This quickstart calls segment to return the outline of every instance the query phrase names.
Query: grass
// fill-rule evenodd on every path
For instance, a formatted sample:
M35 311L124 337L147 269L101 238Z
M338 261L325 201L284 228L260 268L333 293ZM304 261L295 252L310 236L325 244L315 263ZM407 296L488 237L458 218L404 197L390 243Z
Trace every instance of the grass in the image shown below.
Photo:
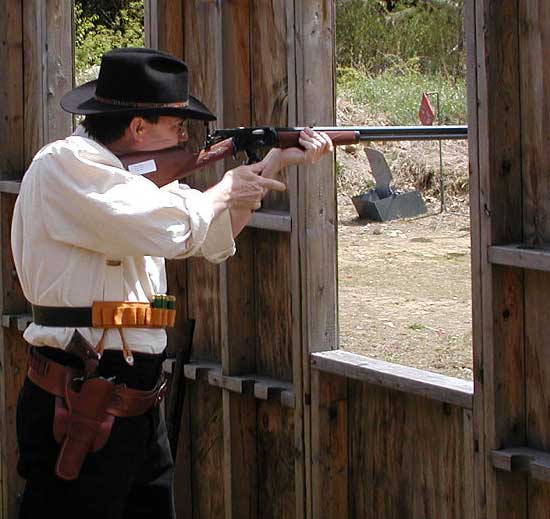
M464 79L458 79L436 75L424 75L411 66L388 69L377 75L369 75L352 68L340 68L337 72L337 88L338 96L347 98L355 104L360 105L369 105L368 112L385 114L390 125L412 125L419 124L418 113L422 92L439 92L441 124L464 124L467 118L466 105L466 85ZM435 112L436 104L435 96L431 96L431 101Z

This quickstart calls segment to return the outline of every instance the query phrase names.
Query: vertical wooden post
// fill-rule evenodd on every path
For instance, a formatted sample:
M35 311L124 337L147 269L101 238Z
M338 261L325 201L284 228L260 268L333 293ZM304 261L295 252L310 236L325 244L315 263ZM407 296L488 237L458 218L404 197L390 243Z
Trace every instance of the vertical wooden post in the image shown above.
M338 348L337 313L336 257L336 193L334 171L334 158L330 157L313 167L298 167L297 204L298 228L296 233L297 243L293 249L297 251L300 276L300 288L299 292L301 324L301 377L296 381L301 397L299 405L303 406L303 431L299 431L303 437L305 456L305 477L306 517L316 517L314 511L320 510L325 496L318 493L323 490L317 481L313 482L312 465L323 464L323 460L313 456L311 441L319 436L317 428L322 426L317 417L312 417L310 403L312 398L310 352L328 350ZM295 3L296 23L296 105L298 125L330 125L335 123L335 56L334 49L335 3L324 0L302 0Z
M550 4L544 0L519 0L519 25L521 96L521 156L523 175L523 213L524 241L529 244L548 244L550 240L550 156L548 138L550 130L550 73L548 69L550 37ZM526 445L544 452L550 451L550 427L548 421L548 411L550 404L550 351L548 347L548 340L550 329L550 273L527 269L524 276L525 312L525 393ZM530 518L544 517L550 508L550 488L548 483L532 478L528 482L527 504Z
M59 106L59 99L72 85L72 2L68 0L53 0L49 2L0 0L0 60L3 65L0 70L0 173L4 178L21 179L25 168L36 151L48 142L68 135L71 130L72 120L70 115L63 112ZM16 517L17 497L23 483L17 474L17 446L15 428L15 413L17 396L26 371L26 345L17 329L3 328L0 337L0 443L3 517ZM25 313L27 305L18 282L11 253L10 231L15 195L1 193L0 200L1 249L2 253L1 270L2 299L0 303L2 315Z
M525 517L527 513L525 476L498 472L490 464L490 450L524 444L526 435L523 282L523 273L516 269L491 265L488 260L487 251L490 245L522 241L521 144L520 59L518 33L520 21L517 2L500 2L493 0L474 0L470 7L466 34L470 34L469 82L470 88L469 140L472 171L472 265L474 316L474 358L475 402L474 429L476 436L476 513L478 517Z

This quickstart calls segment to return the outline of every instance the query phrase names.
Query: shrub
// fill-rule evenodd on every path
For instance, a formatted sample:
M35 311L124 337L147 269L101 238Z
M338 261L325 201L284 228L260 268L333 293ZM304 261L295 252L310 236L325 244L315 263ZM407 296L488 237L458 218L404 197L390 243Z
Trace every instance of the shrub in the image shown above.
M144 45L143 14L143 1L129 1L126 6L117 11L112 21L108 26L101 23L100 13L85 13L80 2L75 2L75 64L77 76L81 76L92 67L99 65L101 56L105 52L116 47L135 47Z
M346 0L336 0L336 42L337 62L340 67L354 67L372 74L379 73L393 66L397 62L417 61L421 71L430 74L439 73L455 76L464 76L463 4L464 0L418 0L414 1Z

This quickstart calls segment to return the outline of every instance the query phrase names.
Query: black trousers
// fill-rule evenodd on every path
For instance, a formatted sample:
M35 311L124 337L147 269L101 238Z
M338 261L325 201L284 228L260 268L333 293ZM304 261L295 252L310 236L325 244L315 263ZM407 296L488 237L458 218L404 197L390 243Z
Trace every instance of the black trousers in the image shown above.
M25 519L48 516L58 519L72 518L91 519L175 519L173 499L173 464L164 421L158 405L142 416L116 419L110 437L104 448L97 452L88 454L77 480L67 481L58 478L54 472L59 446L54 439L52 430L55 397L44 391L27 378L19 395L17 411L17 433L19 448L18 472L26 481L18 518ZM154 387L160 373L163 357L159 355L135 354L135 365L131 367L126 365L120 352L106 351L100 363L99 372L106 377L116 376L116 383L124 383L137 389L149 389ZM59 363L76 365L80 362L77 358L59 350L41 347L40 351Z

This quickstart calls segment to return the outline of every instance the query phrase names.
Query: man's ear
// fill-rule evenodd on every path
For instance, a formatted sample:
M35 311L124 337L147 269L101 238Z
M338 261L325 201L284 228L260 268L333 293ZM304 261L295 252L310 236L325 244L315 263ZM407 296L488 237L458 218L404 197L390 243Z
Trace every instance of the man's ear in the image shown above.
M128 130L132 139L136 142L142 142L145 132L145 120L141 117L137 116L132 118L128 127Z

